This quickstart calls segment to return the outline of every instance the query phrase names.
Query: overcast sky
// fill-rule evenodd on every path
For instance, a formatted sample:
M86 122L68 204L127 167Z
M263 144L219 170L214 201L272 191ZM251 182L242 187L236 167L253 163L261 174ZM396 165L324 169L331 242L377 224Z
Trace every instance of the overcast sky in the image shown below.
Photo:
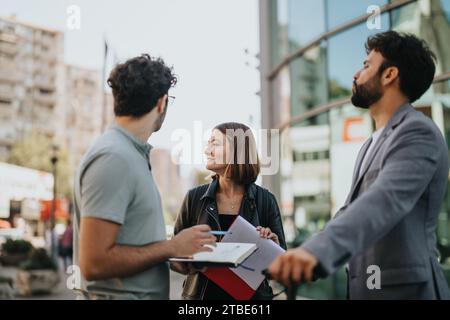
M0 15L5 16L15 14L17 19L60 30L65 33L65 62L91 68L101 69L103 58L103 35L105 35L121 61L144 52L163 57L168 65L173 65L179 80L176 89L172 92L176 97L175 103L169 111L164 125L160 132L151 137L150 142L155 146L169 148L175 144L170 141L171 134L175 128L183 128L193 131L195 120L202 120L205 129L224 121L238 121L254 125L259 128L259 97L255 94L259 89L259 75L256 67L258 63L254 56L259 51L258 28L258 5L256 0L91 0L42 0L38 1L20 0L2 0ZM81 10L81 28L77 30L68 30L67 25L68 14L66 9L71 5L77 5ZM247 48L250 54L244 53Z

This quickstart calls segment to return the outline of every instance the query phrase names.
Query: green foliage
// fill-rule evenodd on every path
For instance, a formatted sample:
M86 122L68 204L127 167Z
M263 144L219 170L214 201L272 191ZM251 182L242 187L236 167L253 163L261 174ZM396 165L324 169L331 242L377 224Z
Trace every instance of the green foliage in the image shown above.
M330 99L332 100L341 98L350 97L352 93L351 90L348 89L339 84L336 80L333 79L329 81L329 89Z
M29 260L24 261L20 266L20 269L28 271L35 270L57 270L57 267L55 263L47 253L45 249L39 248L41 249L34 249L31 253L28 259Z
M14 145L6 162L16 165L52 173L51 155L52 157L52 140L46 135L33 130L28 136ZM63 149L58 150L57 177L57 192L59 196L64 196L69 199L71 198L72 190L70 180L72 174L72 170L70 166L67 150Z
M13 254L28 254L33 248L32 244L30 242L23 240L15 240L9 239L4 243L2 245L2 250L4 253L12 255Z

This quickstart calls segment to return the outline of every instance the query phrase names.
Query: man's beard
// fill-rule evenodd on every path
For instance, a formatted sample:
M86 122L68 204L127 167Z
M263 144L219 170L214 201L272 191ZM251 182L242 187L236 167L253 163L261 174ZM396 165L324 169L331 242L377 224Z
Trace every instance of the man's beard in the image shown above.
M380 83L379 75L375 75L370 79L363 84L358 85L354 79L353 83L355 88L355 91L352 96L351 99L352 104L357 107L367 109L372 105L381 99L383 95L382 89Z

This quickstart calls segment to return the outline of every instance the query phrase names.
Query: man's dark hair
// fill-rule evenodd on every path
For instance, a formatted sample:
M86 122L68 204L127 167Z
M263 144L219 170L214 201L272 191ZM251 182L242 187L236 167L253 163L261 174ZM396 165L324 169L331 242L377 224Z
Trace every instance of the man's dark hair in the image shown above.
M379 33L368 38L365 46L368 53L374 50L382 55L385 60L379 68L380 75L389 67L396 66L399 71L400 89L411 103L420 98L429 88L433 80L435 73L435 65L436 57L424 41L411 34L401 33L393 31L386 31L388 32Z
M150 112L156 105L159 99L168 93L169 89L176 84L177 80L176 76L172 73L172 69L166 66L163 60L159 58L156 59L147 54L142 55L128 60L124 63L116 65L111 72L107 82L112 89L114 100L114 112L116 116L130 116L138 118Z

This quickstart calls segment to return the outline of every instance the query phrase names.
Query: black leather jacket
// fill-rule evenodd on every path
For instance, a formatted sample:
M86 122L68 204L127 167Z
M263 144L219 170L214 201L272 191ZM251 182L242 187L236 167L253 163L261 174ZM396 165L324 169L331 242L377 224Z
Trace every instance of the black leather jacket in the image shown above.
M182 230L198 224L207 224L213 229L219 229L219 215L216 202L216 192L218 181L214 180L209 184L205 184L190 190L186 195L176 221L174 233L176 234ZM247 186L240 209L239 215L255 226L269 227L271 231L277 234L281 247L286 248L285 237L280 213L278 205L274 195L264 188L252 183ZM209 280L197 273L188 275L183 286L182 299L202 299ZM266 279L257 290L253 298L254 300L272 299L273 292Z

